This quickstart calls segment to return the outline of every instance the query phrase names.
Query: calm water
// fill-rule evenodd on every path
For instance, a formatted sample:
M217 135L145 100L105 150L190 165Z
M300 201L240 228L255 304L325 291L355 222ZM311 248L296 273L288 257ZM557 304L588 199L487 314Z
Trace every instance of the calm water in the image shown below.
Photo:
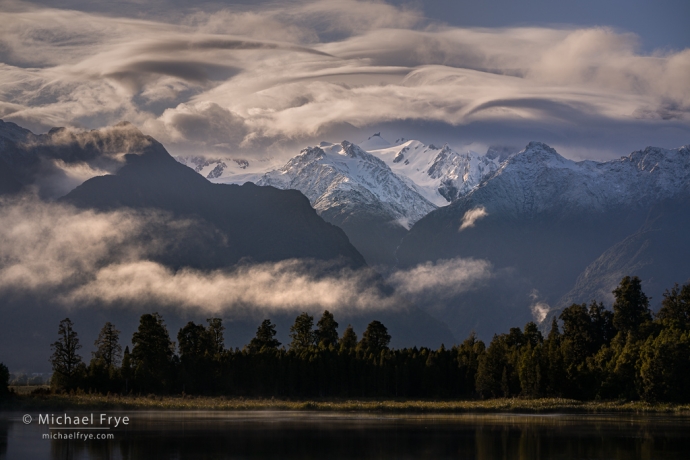
M48 426L37 424L38 413L31 413L33 420L28 426L22 422L22 413L0 413L0 458L17 459L327 459L635 459L690 459L690 418L668 416L582 415L496 415L418 416L414 415L314 414L282 412L126 412L102 411L111 416L130 416L130 425L104 430L49 430ZM43 439L43 435L51 432L112 434L112 440L67 440ZM67 412L71 416L90 416L90 412ZM93 411L96 422L101 412Z

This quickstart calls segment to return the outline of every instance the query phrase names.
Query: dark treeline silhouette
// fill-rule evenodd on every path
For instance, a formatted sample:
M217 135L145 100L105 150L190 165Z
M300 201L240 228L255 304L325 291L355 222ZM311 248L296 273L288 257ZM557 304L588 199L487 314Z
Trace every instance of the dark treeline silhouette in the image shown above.
M429 398L565 397L579 399L641 399L649 401L690 402L690 318L690 283L665 292L660 311L653 316L638 277L625 277L613 292L615 299L612 311L594 301L589 304L573 304L552 319L550 330L545 338L534 322L494 336L488 347L472 333L462 344L451 347L390 349L388 329L378 321L370 322L360 341L349 324L341 336L333 315L326 310L316 324L309 313L299 314L290 330L290 343L286 349L276 338L275 326L268 318L261 323L254 338L242 349L225 349L222 320L218 318L207 319L207 325L190 322L177 333L177 348L170 337L162 317L157 313L142 315L138 329L132 337L132 350L119 346L119 331L108 322L100 332L93 357L87 367L77 352L81 346L70 319L63 320L59 327L59 340L52 345L53 389L124 393L174 393L266 397L374 397Z

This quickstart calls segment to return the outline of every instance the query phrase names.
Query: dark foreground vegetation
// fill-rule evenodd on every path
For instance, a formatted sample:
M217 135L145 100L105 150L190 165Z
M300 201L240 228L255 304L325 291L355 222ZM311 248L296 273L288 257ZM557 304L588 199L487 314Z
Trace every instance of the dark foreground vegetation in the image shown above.
M156 313L143 315L132 339L133 348L122 351L116 327L106 322L96 342L97 349L88 366L82 362L78 337L69 318L59 324L59 340L52 345L52 393L72 393L95 404L158 404L151 401L167 401L171 408L185 408L192 395L218 396L202 399L218 406L247 404L243 398L279 398L288 409L291 404L336 404L322 401L338 397L339 404L366 404L347 400L367 398L392 399L368 404L416 404L399 401L420 399L565 398L547 400L558 406L582 405L572 400L595 400L644 401L640 403L690 402L690 284L675 287L665 293L660 311L653 317L638 277L625 277L614 291L613 311L607 310L601 303L573 304L555 317L545 338L534 322L494 337L488 347L473 335L454 347L389 349L390 336L385 326L376 320L369 324L360 341L350 326L339 337L334 316L326 311L315 326L313 317L303 312L291 328L291 342L286 349L275 338L275 326L267 319L260 325L254 338L242 349L225 349L222 320L213 317L204 325L190 322L177 333L177 348L171 340L162 317ZM0 392L7 391L7 367L0 365ZM290 403L288 399L320 399L320 403ZM436 404L474 404L468 401L451 403L423 403L430 407ZM163 398L153 395L184 395Z

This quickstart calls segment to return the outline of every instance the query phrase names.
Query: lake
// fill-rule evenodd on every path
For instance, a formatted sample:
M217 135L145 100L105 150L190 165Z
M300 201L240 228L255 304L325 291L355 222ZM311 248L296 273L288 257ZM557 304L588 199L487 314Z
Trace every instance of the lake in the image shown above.
M191 411L182 412L110 411L66 411L70 419L86 417L86 425L58 425L56 417L65 416L64 412L29 413L33 420L27 425L22 419L23 413L0 413L0 458L17 459L223 459L524 459L690 459L690 417L655 415L529 415L507 414L415 415L346 413L283 412L271 411L249 412ZM53 414L53 424L39 424L39 417ZM101 412L112 418L109 424L98 424ZM112 439L83 440L84 435L108 436ZM125 416L130 418L128 426L122 423ZM72 435L72 440L54 438ZM115 426L116 417L121 421Z

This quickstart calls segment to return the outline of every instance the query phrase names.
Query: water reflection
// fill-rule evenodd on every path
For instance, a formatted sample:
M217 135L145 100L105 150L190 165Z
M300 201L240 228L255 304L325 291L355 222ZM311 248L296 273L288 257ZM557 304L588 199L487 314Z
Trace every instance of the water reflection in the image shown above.
M584 458L591 459L686 459L690 450L690 419L677 416L656 416L550 415L546 416L506 415L413 416L391 415L286 413L282 412L256 412L234 413L205 411L201 412L130 412L132 425L112 431L116 439L92 441L42 440L41 435L49 430L44 426L21 424L21 413L0 419L0 458L106 459L199 458L242 459L516 459L527 460Z

